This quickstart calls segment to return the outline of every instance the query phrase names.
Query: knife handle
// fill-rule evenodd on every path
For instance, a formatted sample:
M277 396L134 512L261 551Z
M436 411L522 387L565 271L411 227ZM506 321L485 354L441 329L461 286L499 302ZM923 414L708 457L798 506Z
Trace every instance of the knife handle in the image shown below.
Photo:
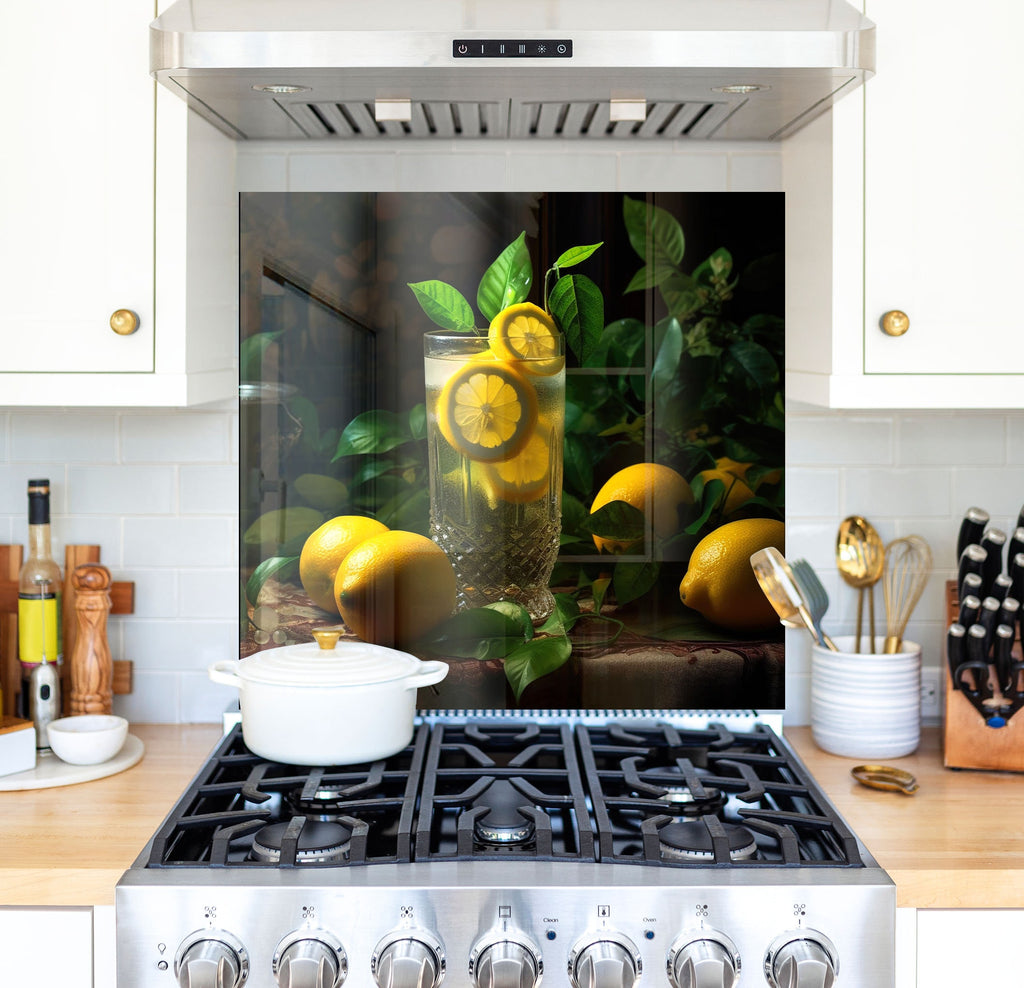
M994 597L988 596L982 602L977 624L984 628L985 634L985 654L989 655L1002 603Z
M1012 582L1010 595L1020 600L1024 600L1024 552L1014 555L1009 564L1009 573Z
M1015 627L1019 616L1020 608L1020 603L1018 599L1008 596L1002 600L1002 602L998 618L997 625L1007 625L1013 628Z
M950 625L947 631L946 647L947 655L947 660L954 690L960 687L956 679L957 668L963 664L966 658L965 638L966 634L966 627L958 622Z
M962 597L958 615L957 622L966 628L977 622L980 613L981 605L981 599L977 596L973 594L969 594Z
M972 573L977 574L982 580L982 589L984 589L984 577L983 573L988 553L980 544L968 544L959 557L957 582L958 590L964 585L964 580L967 574ZM961 599L964 594L960 593Z
M1002 572L996 575L989 588L989 595L999 600L1002 600L1007 597L1012 586L1012 579L1006 574Z
M982 587L983 582L982 578L979 574L970 572L965 574L962 581L958 586L958 599L962 600L969 596L973 596L977 598L979 602L984 595Z
M986 526L990 519L989 513L980 507L970 507L964 514L959 531L956 550L958 561L967 545L978 543ZM1024 518L1024 507L1021 511L1022 518ZM1024 528L1024 521L1021 521L1020 525Z
M992 695L989 683L987 633L982 624L975 624L968 629L966 649L967 661L959 666L956 673L955 681L965 693L977 698L986 698ZM970 670L974 680L974 689L969 688L963 680L964 670Z
M1015 555L1019 553L1024 553L1024 526L1018 526L1013 533L1007 547L1006 558L1008 568Z
M980 545L987 553L982 572L985 588L991 588L995 579L1003 570L1003 551L1007 541L1007 534L1000 529L990 528L983 535Z
M995 636L994 662L996 677L1000 691L1007 695L1011 688L1011 677L1010 673L1012 662L1011 652L1014 643L1015 631L1011 625L999 624L996 629Z

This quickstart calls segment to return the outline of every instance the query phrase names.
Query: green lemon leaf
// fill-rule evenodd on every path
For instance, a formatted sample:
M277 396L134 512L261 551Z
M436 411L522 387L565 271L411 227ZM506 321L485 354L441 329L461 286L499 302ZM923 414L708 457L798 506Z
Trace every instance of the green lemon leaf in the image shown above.
M409 413L409 427L410 433L413 439L422 439L426 437L427 433L427 418L425 406L422 402L412 408Z
M416 283L408 283L425 314L436 324L445 329L461 332L468 332L474 329L475 321L473 313L468 302L460 292L452 286L438 280L432 280Z
M656 562L624 563L620 562L615 567L612 579L612 583L617 601L621 605L625 604L642 596L650 590L656 583L660 569L660 564Z
M356 417L347 425L340 436L333 460L349 455L385 452L413 439L412 433L407 419L387 410L371 410Z
M637 254L648 263L661 261L677 266L681 263L685 248L685 238L681 225L669 212L658 206L625 196L623 206L623 215L630 243Z
M563 252L555 262L554 267L561 269L566 267L573 266L587 259L599 248L603 245L603 241L596 244L572 247Z
M299 552L305 540L325 519L320 511L304 506L294 506L288 508L271 510L258 517L246 530L243 536L244 543L250 545L261 545L265 547L281 547L274 555L291 555L293 550Z
M672 318L668 322L657 353L651 375L651 382L656 411L659 409L660 398L672 384L678 381L680 376L680 364L683 348L683 334L680 325L676 319Z
M674 267L669 265L661 260L651 264L646 265L637 271L632 278L624 291L626 293L658 287L670 282L681 273Z
M348 501L348 490L345 484L336 478L321 474L305 473L296 478L293 484L294 488L309 505L324 512L332 512L341 507Z
M548 303L550 311L557 321L569 346L581 364L585 364L588 354L597 346L604 327L604 299L599 287L590 279L583 275L569 275L558 278L549 296Z
M248 602L255 606L260 592L265 583L272 575L279 574L281 579L286 579L293 575L292 568L296 574L299 555L290 556L276 556L263 560L254 570L245 585L245 597Z
M477 304L482 314L490 321L501 311L509 306L526 300L533 278L532 262L525 241L525 230L516 240L505 248L484 274L479 284L477 294Z
M259 333L242 340L239 349L239 361L240 381L245 382L254 382L262 380L262 359L268 347L281 336L282 332Z
M615 500L604 505L581 522L581 528L590 533L604 539L627 542L634 542L644 538L645 518L643 511L624 501Z
M528 685L543 676L555 671L566 663L571 653L571 644L565 636L544 638L536 638L520 646L506 656L504 665L506 677L512 689L517 703Z
M555 607L548 619L537 629L540 633L565 635L581 615L580 607L576 601L570 594L555 594Z
M436 655L483 660L504 657L526 642L533 633L532 623L526 613L528 629L524 628L519 605L512 604L508 611L491 605L465 610L457 613L433 630L420 646ZM510 602L497 602L503 605Z

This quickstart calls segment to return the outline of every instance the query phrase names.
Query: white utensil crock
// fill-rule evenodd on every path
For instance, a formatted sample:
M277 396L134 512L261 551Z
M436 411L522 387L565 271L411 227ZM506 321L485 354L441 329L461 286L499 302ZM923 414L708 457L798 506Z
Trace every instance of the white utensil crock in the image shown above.
M331 650L323 650L314 642L265 650L240 660L225 660L213 664L207 669L211 680L239 689L243 740L253 752L269 760L304 766L353 764L379 759L399 752L412 738L417 688L438 683L447 676L448 666L440 661L423 661L406 653L376 645L344 641Z

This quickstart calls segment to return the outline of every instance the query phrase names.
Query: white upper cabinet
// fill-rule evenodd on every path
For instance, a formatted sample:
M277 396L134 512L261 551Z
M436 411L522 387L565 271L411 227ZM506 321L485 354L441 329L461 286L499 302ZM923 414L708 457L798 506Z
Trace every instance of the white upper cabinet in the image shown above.
M794 399L836 407L975 407L1018 408L1024 405L1024 349L1018 341L1020 271L1024 266L1024 104L1018 99L1016 41L1024 27L1024 7L999 0L978 0L967 8L947 0L871 0L866 12L877 23L877 75L783 147L784 183L787 194L787 394ZM903 335L889 335L881 328L887 313L904 313L910 324Z
M165 100L148 74L148 25L155 8L141 0L53 0L44 4L10 4L0 16L0 64L19 94L8 102L0 161L0 283L4 300L0 313L0 405L185 405L230 397L235 393L236 297L233 145L170 96Z

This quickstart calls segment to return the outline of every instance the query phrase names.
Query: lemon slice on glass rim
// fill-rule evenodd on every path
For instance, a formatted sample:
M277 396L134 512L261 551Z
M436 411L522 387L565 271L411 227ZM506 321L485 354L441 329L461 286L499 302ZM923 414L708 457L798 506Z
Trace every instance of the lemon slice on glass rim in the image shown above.
M490 348L502 359L518 361L517 367L526 372L542 376L549 376L557 373L564 367L564 357L561 351L561 337L551 316L535 304L526 302L512 305L499 312L490 323L488 337Z
M500 462L515 456L526 444L536 424L538 411L536 391L533 385L506 360L482 360L468 362L452 373L442 388L437 403L437 420L440 431L453 448L472 460L487 462Z

